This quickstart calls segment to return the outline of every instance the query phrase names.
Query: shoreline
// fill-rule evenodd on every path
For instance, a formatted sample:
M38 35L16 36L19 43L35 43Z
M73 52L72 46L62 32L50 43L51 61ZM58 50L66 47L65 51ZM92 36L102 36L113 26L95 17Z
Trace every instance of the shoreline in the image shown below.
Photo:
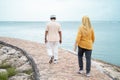
M92 60L106 64L120 68L120 66L118 65L113 64L108 62L102 61L104 60L96 59L92 58ZM68 51L73 54L77 56L77 53L73 51L68 49L62 48L63 49Z
M106 62L94 59L92 59L92 66L94 67L100 72L104 73L111 78L114 79L120 80L120 75L119 77L120 73L120 67L118 66L117 66L107 63ZM15 42L17 42L19 42L19 41L24 44L25 43L31 43L31 45L34 44L37 46L37 44L43 45L42 46L43 48L44 44L39 43L31 41L21 39L15 38L1 37L0 36L0 40L10 43L13 45L15 44L18 45L20 44ZM75 55L78 55L73 53L75 52L70 50L69 50L62 48L61 47L60 52L69 53L71 53ZM14 43L13 41L15 40L15 41ZM24 45L27 46L29 45Z

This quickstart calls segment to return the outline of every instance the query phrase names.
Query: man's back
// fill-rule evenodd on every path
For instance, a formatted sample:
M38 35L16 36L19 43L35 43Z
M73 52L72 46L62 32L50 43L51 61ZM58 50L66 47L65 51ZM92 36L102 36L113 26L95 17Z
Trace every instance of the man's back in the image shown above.
M61 26L58 22L52 21L50 21L47 25L46 31L48 31L48 33L47 40L50 41L59 41L60 40L59 35L59 31L61 31Z

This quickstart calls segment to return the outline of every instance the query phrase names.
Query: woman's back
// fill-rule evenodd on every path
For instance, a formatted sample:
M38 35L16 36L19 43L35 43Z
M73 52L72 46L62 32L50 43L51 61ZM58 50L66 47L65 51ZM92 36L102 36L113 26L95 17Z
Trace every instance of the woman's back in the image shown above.
M79 29L78 32L76 40L78 45L79 46L86 49L90 49L91 50L92 49L92 45L94 41L94 31L92 27L91 26L90 21L88 17L84 16L82 19L82 24Z

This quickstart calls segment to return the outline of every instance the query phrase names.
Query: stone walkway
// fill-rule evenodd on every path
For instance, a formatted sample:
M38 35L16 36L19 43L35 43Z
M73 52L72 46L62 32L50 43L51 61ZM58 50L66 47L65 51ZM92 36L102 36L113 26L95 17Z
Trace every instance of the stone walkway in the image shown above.
M8 43L19 47L27 51L32 56L36 63L39 70L41 77L40 75L40 80L113 80L107 76L107 75L102 72L98 70L94 64L92 64L91 75L91 77L86 77L85 74L85 67L84 70L84 74L80 75L82 74L77 74L78 69L79 70L78 66L78 62L77 57L76 55L72 54L68 51L63 49L59 49L59 59L57 64L52 64L54 63L50 64L48 63L49 59L49 58L46 51L45 45L43 44L38 43L24 40L10 38L6 38L0 37L0 40Z

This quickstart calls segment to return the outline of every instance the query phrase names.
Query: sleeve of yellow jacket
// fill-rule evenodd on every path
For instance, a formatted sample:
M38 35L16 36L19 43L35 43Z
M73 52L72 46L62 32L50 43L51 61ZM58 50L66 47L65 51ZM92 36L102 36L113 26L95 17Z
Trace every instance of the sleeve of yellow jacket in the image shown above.
M95 38L94 31L92 27L92 41L94 44Z
M76 39L77 45L78 45L81 38L81 27L79 27Z

